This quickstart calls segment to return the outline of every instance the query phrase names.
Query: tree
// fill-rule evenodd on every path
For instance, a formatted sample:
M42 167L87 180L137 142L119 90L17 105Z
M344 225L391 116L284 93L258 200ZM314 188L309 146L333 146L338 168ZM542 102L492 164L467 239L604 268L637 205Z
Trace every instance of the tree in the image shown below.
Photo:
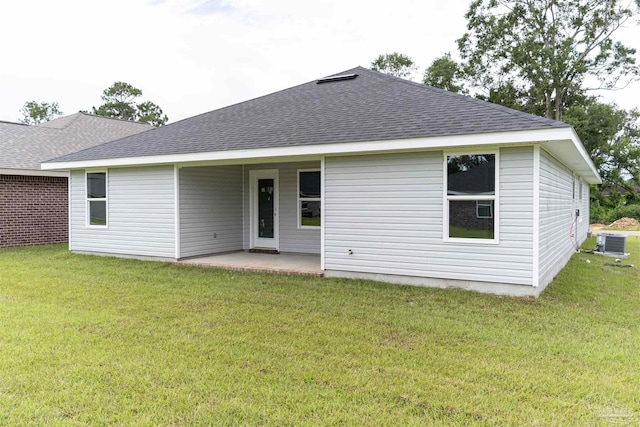
M381 54L371 63L371 67L373 70L382 72L400 78L409 78L417 69L417 67L412 59L406 55L396 52L388 54Z
M640 114L638 110L627 111L620 109L614 104L601 103L596 97L588 97L581 103L568 108L564 116L564 120L573 126L601 175L603 179L603 185L607 187L624 188L631 193L635 192L635 187L640 184Z
M486 89L487 95L481 93L476 95L477 98L499 105L537 115L544 115L544 107L540 112L540 106L535 96L520 87L512 81L503 81L490 88Z
M117 118L125 120L136 120L137 107L133 100L142 95L142 91L125 82L115 82L112 86L104 90L101 98L105 103L97 108L93 106L93 113L98 115Z
M115 82L113 85L103 91L101 98L105 103L98 107L92 107L93 114L126 120L147 123L157 127L166 124L168 118L159 106L152 102L146 101L139 103L135 103L136 99L142 96L142 91L127 83L123 82Z
M467 91L464 87L464 72L460 64L453 60L450 53L446 53L444 56L435 59L429 67L427 68L423 77L423 83L427 85L458 93L466 93Z
M640 0L597 0L473 0L466 15L468 32L457 41L466 72L476 86L495 91L506 80L518 93L525 93L536 98L535 102L544 106L544 116L561 120L567 97L573 92L588 89L612 89L624 87L640 77L640 67L636 65L634 56L636 51L613 39L614 33L626 22L639 14ZM590 80L597 82L596 87L587 87Z
M18 120L22 123L31 125L49 121L63 114L60 110L57 102L47 103L46 102L38 103L35 101L29 101L24 104L20 112L23 116Z
M147 123L153 126L158 127L166 124L168 119L166 115L164 115L162 110L159 106L154 103L149 101L145 101L137 105L138 110L137 113L137 121L144 123Z

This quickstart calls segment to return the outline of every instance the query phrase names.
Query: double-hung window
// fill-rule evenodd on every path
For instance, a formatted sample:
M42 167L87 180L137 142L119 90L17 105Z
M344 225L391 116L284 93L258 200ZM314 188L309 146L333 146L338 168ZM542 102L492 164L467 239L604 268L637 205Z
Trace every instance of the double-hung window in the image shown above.
M487 152L479 154L445 154L444 163L444 178L445 182L444 201L444 236L445 241L497 242L497 209L498 157L498 152Z
M87 214L87 225L92 226L107 226L107 172L103 171L101 172L86 172Z
M320 227L321 223L321 175L320 170L315 169L311 170L306 169L304 170L298 170L298 228Z

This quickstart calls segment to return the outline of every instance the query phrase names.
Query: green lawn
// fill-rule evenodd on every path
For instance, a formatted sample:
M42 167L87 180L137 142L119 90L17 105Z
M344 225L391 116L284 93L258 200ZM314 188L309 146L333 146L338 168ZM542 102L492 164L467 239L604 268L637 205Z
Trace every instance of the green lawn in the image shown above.
M301 220L301 225L304 226L318 226L318 228L321 224L321 218L319 217L302 217Z
M619 268L611 258L579 253L539 299L500 297L456 290L440 290L355 281L221 271L161 263L69 254L62 245L25 249L0 250L0 425L444 425L535 425L639 425L640 419L640 281L637 267ZM640 239L629 237L627 247L633 256L622 263L640 266Z
M454 238L471 238L494 239L494 230L486 229L472 229L460 226L449 225L449 237Z

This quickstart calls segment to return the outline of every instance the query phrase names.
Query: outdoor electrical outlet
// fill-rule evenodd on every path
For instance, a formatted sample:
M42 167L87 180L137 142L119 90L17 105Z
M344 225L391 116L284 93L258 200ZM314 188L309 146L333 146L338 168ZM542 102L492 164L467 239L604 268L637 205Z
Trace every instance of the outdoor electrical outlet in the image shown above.
M577 209L575 211L575 216L578 217L580 216L580 211L581 210Z

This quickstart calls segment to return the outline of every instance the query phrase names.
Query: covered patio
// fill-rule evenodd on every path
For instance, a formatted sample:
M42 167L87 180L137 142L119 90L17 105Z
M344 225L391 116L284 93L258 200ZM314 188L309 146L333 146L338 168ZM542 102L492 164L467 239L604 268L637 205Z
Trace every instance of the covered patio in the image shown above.
M301 275L322 276L321 261L320 255L312 254L286 253L275 254L257 253L252 253L245 251L238 251L229 253L209 255L200 257L194 257L178 261L178 263L208 267L213 267L231 270L260 272L290 275Z
M210 257L210 255L236 253L242 250L261 250L292 254L313 254L318 256L321 252L321 227L320 160L306 161L245 164L194 166L181 165L177 172L178 188L176 200L178 225L176 258ZM271 261L264 268L271 269Z

